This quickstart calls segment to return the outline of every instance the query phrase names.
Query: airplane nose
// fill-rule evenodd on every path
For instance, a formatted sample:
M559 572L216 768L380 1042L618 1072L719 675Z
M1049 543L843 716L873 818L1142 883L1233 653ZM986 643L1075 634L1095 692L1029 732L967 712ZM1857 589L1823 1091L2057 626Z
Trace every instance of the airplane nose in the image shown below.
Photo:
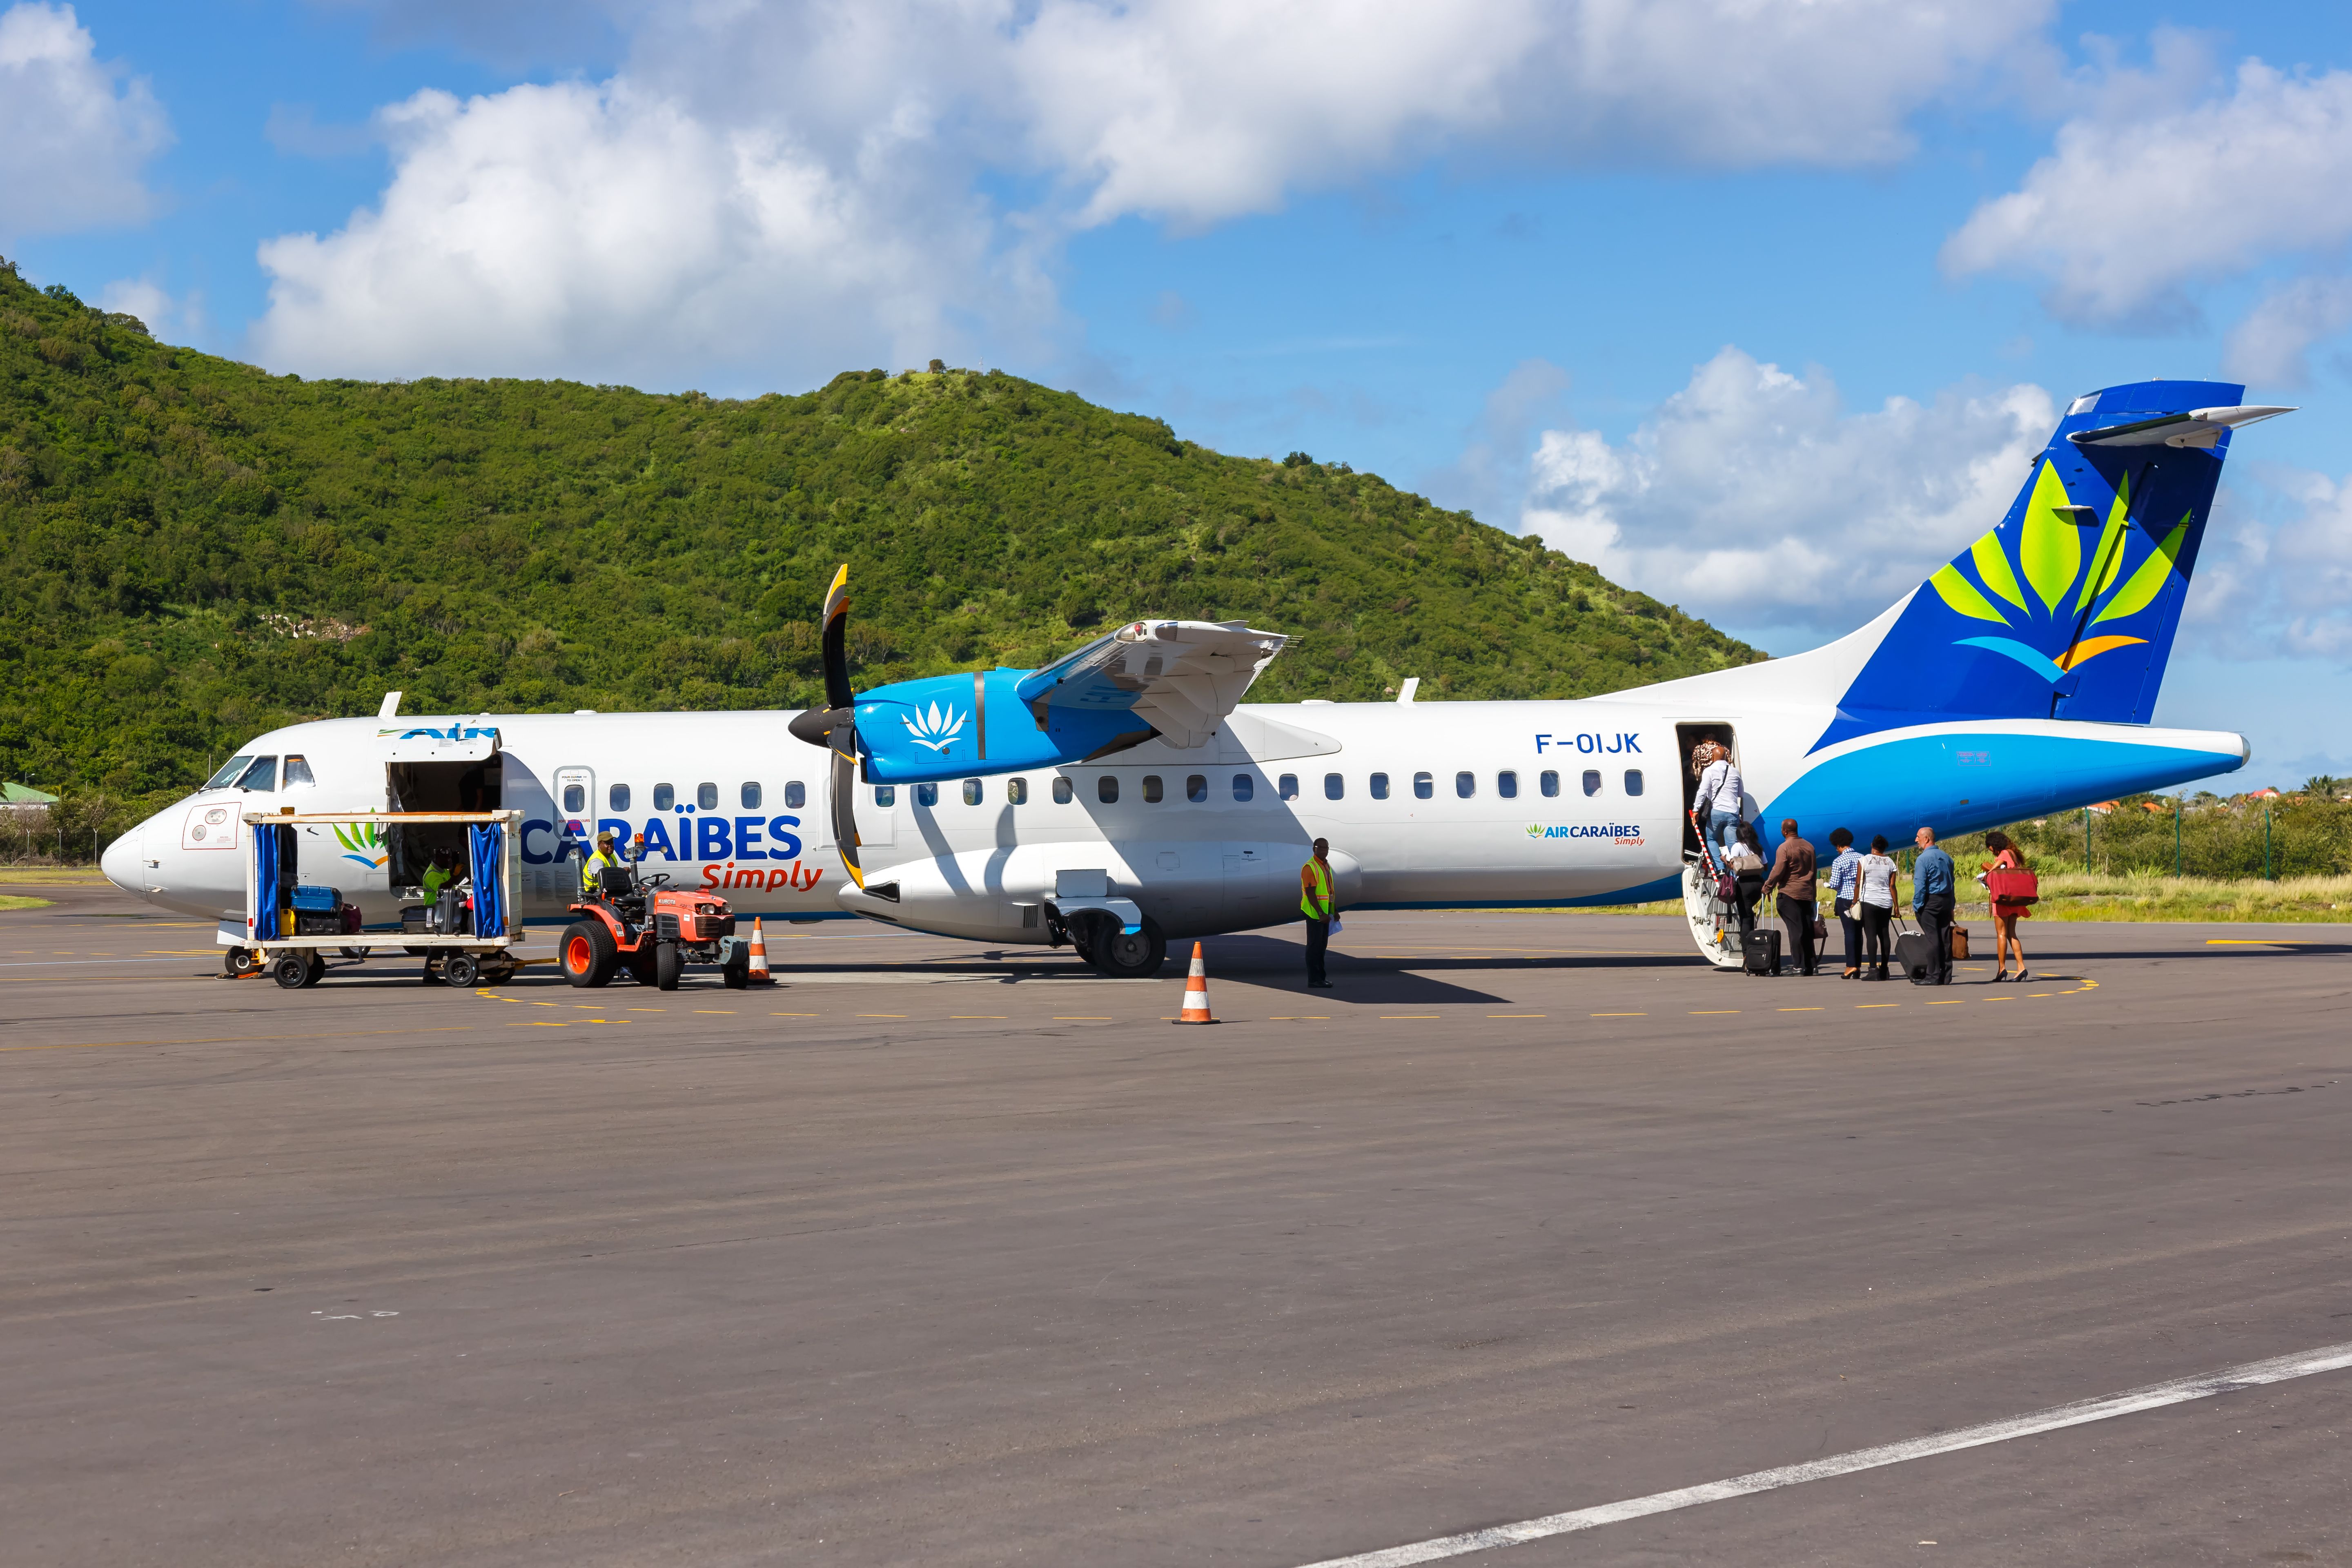
M143 845L145 826L143 823L128 832L105 849L100 858L100 870L108 880L121 890L143 898L146 887Z

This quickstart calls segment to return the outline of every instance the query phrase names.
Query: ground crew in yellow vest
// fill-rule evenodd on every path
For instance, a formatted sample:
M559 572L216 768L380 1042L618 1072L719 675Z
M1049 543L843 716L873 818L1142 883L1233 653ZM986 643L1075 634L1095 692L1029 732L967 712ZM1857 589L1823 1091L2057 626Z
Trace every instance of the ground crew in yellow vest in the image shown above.
M1328 859L1328 841L1319 837L1313 842L1312 856L1301 868L1301 908L1307 928L1306 960L1308 988L1332 988L1325 973L1328 936L1335 911L1332 872Z
M597 891L600 871L608 867L616 868L624 864L615 852L614 835L608 829L598 832L596 838L596 850L593 855L584 858L582 864L582 885L583 893L592 895Z

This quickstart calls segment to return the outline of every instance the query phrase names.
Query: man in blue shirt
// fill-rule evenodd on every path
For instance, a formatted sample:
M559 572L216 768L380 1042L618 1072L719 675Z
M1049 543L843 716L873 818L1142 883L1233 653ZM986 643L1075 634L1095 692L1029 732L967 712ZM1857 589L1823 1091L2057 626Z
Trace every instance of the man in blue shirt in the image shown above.
M1915 837L1919 851L1914 864L1914 910L1922 931L1933 940L1936 961L1927 984L1948 984L1951 983L1950 930L1953 924L1956 903L1955 868L1950 857L1937 846L1933 828L1922 826Z

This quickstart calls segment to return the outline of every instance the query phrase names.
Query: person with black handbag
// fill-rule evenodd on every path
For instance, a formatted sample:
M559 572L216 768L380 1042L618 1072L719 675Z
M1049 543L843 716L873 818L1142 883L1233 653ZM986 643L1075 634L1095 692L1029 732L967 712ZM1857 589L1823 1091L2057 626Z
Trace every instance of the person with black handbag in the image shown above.
M1816 858L1812 846L1799 836L1799 825L1793 817L1780 822L1783 838L1763 886L1776 893L1780 918L1790 935L1790 947L1801 976L1811 978L1817 972L1815 940L1820 921L1817 911Z

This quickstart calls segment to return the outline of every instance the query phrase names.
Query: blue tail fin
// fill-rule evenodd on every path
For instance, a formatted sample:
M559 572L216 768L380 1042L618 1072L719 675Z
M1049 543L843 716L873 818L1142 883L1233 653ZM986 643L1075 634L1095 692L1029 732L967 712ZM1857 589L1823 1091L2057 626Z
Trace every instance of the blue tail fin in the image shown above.
M1813 749L1859 734L1948 719L2029 718L2147 722L2155 704L2233 426L2282 410L2242 408L2242 386L2208 382L2143 382L2106 389L2074 401L2002 521L1916 589L1840 700L1838 715Z

